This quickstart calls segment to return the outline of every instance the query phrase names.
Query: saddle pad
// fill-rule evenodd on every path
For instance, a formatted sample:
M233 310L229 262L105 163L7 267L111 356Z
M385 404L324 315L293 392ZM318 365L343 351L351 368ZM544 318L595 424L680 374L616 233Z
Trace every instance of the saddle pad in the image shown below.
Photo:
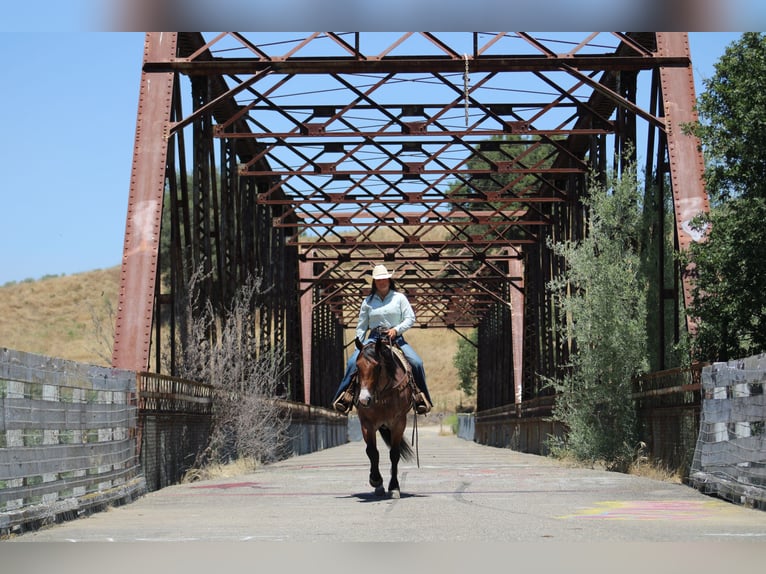
M404 354L400 348L392 344L391 348L395 357L400 364L404 369L406 373L408 381L412 377L412 373L411 366L404 355Z

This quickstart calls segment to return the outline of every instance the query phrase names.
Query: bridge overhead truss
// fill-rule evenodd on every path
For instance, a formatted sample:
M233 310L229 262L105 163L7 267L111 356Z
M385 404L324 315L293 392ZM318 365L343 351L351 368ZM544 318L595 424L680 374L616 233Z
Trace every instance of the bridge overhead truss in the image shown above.
M453 329L462 335L478 327L482 346L481 403L486 408L542 394L537 376L555 374L566 357L566 345L554 335L555 315L545 285L562 270L547 242L580 238L584 232L582 203L589 171L621 170L626 149L639 160L650 184L671 187L678 243L682 248L695 239L688 231L688 220L707 208L698 143L680 130L683 123L695 120L691 61L685 33L595 33L456 32L232 33L147 33L143 67L114 363L122 368L172 370L173 341L181 292L195 268L202 264L210 274L205 296L222 309L248 273L259 275L270 289L260 299L260 335L266 344L286 348L294 366L284 389L291 398L326 405L341 375L345 329L355 325L360 297L368 290L372 265L385 262L414 305L420 327ZM661 289L677 306L689 293L688 278L681 276L681 289ZM161 365L160 354L170 354L170 367Z

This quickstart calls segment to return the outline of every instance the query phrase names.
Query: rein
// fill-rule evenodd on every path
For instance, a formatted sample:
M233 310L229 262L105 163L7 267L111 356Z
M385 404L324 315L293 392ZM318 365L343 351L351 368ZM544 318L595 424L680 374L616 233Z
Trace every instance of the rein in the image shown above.
M413 426L411 442L415 445L416 459L417 463L417 467L420 468L419 459L419 449L417 427L417 414L413 412Z
M390 389L397 389L401 387L395 376L397 368L394 368L394 373L391 373L389 368L386 367L386 362L383 357L376 353L374 353L377 364L375 368L378 372L377 377L379 380L381 371L385 371L388 379L386 383L379 391L381 394ZM394 356L393 345L390 343L383 343L388 346L392 355L391 358L395 363L397 359ZM376 342L372 341L366 345L363 352L367 352L367 349L376 347ZM381 404L386 404L386 401L381 401Z

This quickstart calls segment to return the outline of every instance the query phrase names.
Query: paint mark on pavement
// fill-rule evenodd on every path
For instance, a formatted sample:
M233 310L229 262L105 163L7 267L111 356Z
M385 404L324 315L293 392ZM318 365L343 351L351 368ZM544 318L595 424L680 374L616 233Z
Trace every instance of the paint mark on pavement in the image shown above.
M731 510L727 504L715 501L696 501L674 500L648 501L606 501L598 502L595 506L582 509L573 514L558 517L564 519L593 519L616 520L692 520L709 519L720 515L722 511Z

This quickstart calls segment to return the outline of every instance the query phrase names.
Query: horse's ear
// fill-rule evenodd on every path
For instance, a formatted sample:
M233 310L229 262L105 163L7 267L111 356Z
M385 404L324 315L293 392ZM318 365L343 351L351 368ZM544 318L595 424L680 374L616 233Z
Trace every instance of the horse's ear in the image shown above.
M355 345L358 350L361 350L363 347L363 345L361 341L356 337L355 338Z

